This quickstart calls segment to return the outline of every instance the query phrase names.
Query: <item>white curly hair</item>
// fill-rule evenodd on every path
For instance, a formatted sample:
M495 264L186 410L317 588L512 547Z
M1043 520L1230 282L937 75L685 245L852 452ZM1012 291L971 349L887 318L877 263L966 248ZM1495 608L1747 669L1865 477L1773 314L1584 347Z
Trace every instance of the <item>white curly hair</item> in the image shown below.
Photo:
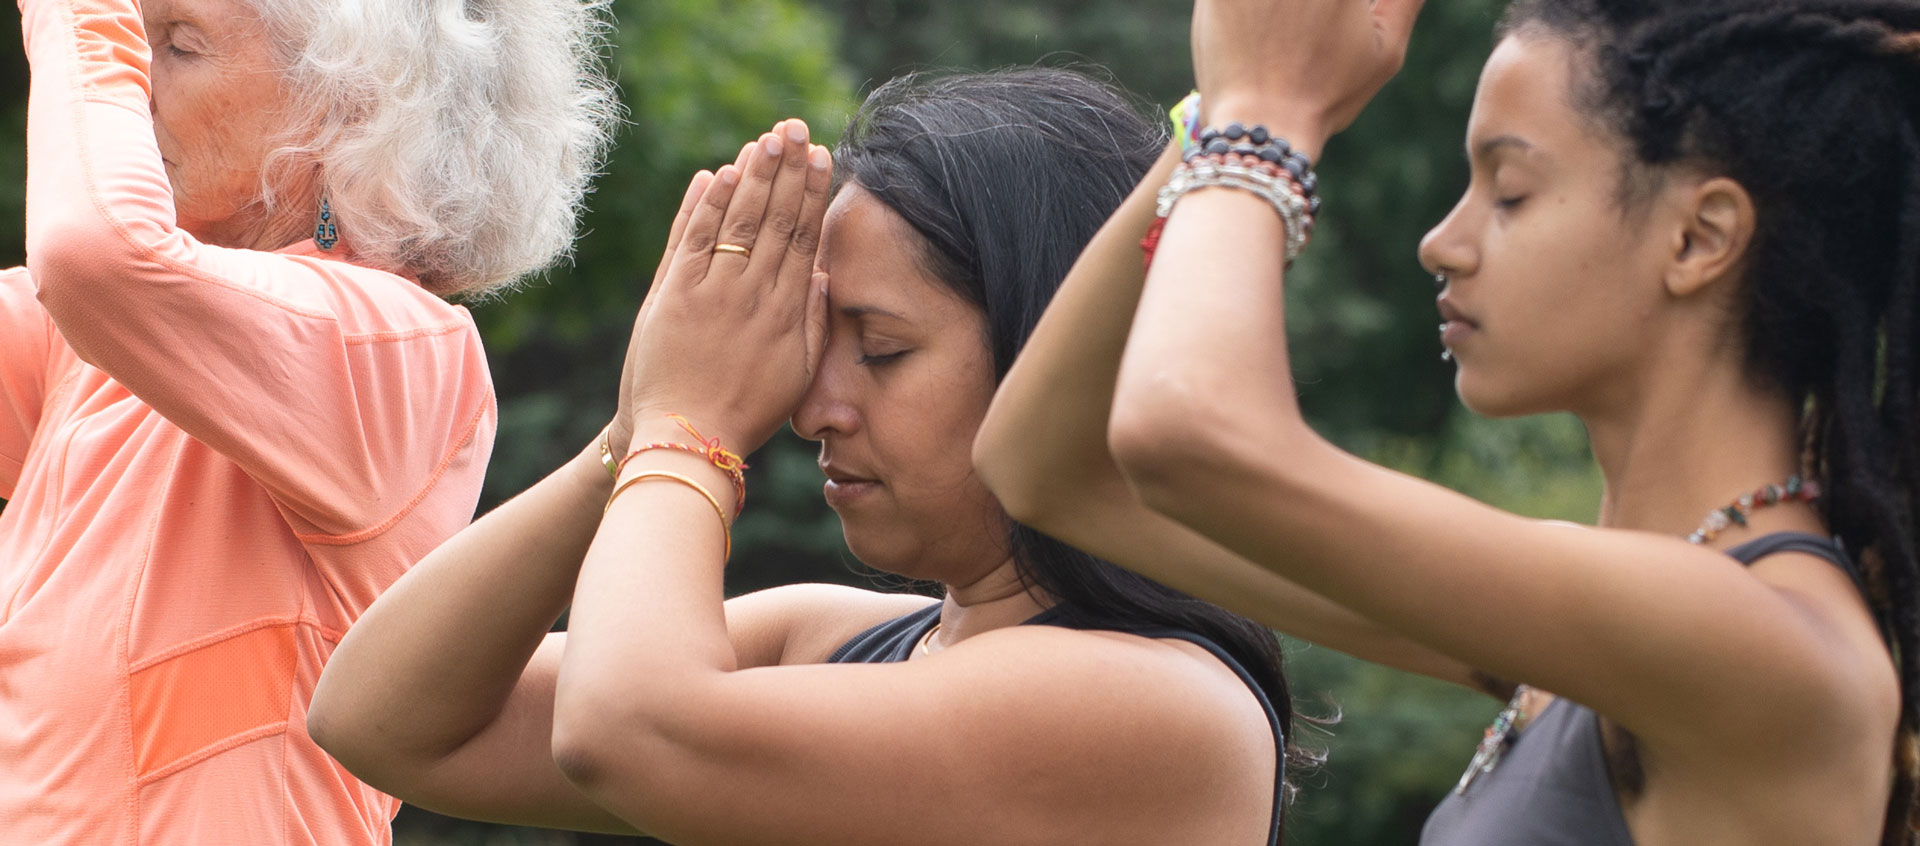
M602 64L609 27L605 0L251 0L284 62L286 87L292 96L289 142L271 154L266 172L298 172L330 204L342 238L361 262L413 276L436 294L481 295L498 291L569 253L583 200L609 146L620 106ZM265 200L277 203L271 183Z

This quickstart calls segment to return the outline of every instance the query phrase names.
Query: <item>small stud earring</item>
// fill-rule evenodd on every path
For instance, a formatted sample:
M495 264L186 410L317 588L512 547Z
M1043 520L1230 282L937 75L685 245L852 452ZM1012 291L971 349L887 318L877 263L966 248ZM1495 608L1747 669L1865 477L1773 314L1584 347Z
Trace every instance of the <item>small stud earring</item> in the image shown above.
M320 205L318 219L313 235L313 242L323 251L331 251L338 241L337 230L331 210L329 200L323 196Z

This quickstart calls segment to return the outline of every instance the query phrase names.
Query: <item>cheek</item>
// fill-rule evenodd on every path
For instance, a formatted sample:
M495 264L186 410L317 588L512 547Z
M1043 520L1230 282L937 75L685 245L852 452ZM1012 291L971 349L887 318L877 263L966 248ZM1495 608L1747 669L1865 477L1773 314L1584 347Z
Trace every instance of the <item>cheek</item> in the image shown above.
M1618 214L1616 210L1559 208L1553 216L1542 214L1503 233L1498 262L1480 280L1485 287L1476 293L1483 333L1470 353L1461 356L1456 386L1466 406L1490 417L1563 410L1644 346L1656 305L1657 273L1645 240L1621 226L1594 226L1594 221Z

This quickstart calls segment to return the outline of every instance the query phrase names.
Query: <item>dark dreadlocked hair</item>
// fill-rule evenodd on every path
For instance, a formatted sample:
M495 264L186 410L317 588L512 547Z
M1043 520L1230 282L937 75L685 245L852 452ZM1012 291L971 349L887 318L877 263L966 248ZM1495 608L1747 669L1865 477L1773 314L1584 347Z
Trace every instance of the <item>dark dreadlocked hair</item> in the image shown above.
M1824 482L1823 515L1832 531L1850 546L1868 579L1870 606L1890 633L1900 679L1902 711L1883 846L1914 846L1920 839L1920 581L1915 542L1920 529L1916 492L1920 487L1920 369L1916 366L1915 336L1920 327L1920 3L1915 0L1637 0L1516 0L1501 27L1505 33L1537 26L1569 40L1588 63L1575 104L1625 140L1628 151L1622 198L1662 167L1682 166L1734 179L1752 195L1758 223L1748 259L1740 325L1751 375L1801 404L1806 471Z

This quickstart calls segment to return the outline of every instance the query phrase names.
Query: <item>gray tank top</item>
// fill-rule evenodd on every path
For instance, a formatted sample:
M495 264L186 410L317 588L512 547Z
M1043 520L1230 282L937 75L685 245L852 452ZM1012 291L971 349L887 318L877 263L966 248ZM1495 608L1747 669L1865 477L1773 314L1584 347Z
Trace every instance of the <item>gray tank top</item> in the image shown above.
M1497 766L1475 780L1463 795L1450 791L1425 823L1419 846L1635 846L1609 776L1598 714L1585 707L1556 696L1533 720L1513 735ZM1845 571L1864 595L1864 580L1836 540L1801 533L1773 533L1725 551L1745 565L1773 552L1802 552L1821 557Z

